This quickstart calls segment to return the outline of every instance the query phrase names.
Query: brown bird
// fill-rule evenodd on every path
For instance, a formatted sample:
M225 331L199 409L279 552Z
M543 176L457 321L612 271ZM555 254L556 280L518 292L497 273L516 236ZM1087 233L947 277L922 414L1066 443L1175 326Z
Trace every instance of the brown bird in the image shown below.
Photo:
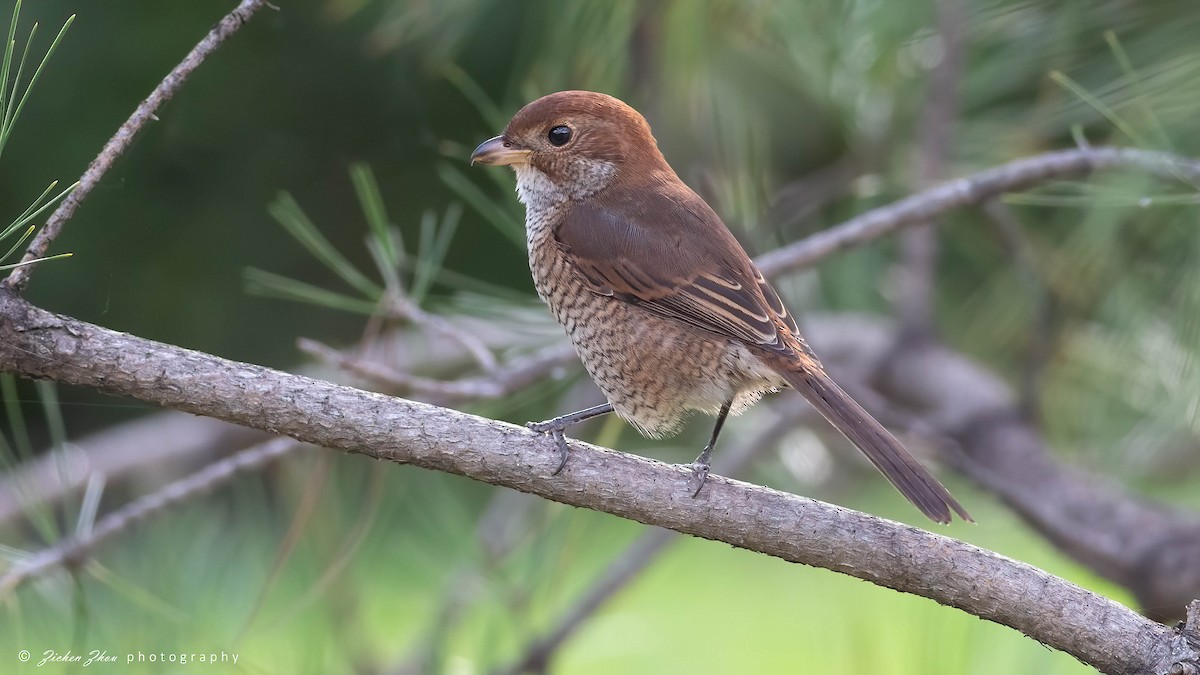
M905 497L933 521L950 523L952 511L971 521L963 507L889 432L829 378L776 293L717 214L675 174L659 150L646 120L630 106L606 94L569 90L542 97L520 109L501 135L485 141L472 153L471 163L513 166L519 199L525 205L529 261L537 292L567 332L581 360L610 403L528 426L555 438L564 467L568 453L563 431L579 421L614 411L648 437L673 435L693 410L717 417L710 441L693 464L693 494L698 494L708 476L710 456L727 415L741 413L765 393L790 385L863 452Z

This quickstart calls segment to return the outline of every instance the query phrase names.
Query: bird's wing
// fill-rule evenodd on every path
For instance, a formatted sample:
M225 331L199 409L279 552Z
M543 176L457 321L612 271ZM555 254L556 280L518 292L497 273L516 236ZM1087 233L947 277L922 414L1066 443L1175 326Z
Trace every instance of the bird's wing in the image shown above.
M770 350L791 351L797 346L799 330L778 296L713 210L690 190L641 189L635 196L615 192L574 203L553 233L565 257L595 293L611 296L726 338L733 338Z

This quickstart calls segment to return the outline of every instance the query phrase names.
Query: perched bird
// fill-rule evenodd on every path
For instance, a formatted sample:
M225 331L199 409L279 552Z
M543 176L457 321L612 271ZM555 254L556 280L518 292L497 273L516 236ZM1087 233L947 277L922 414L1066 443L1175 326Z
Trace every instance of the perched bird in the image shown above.
M778 296L713 209L681 181L660 152L646 119L631 107L610 95L583 91L564 91L537 99L520 110L501 134L480 144L471 156L472 163L511 166L515 171L519 199L525 206L529 262L537 292L567 333L583 363L609 403L529 426L556 438L563 468L568 454L563 430L580 421L614 411L648 437L673 435L693 410L717 416L710 441L693 464L692 494L698 494L708 476L710 456L727 414L742 412L767 392L791 385L852 442L923 513L939 523L950 523L951 511L970 521L966 510L902 445L829 377Z

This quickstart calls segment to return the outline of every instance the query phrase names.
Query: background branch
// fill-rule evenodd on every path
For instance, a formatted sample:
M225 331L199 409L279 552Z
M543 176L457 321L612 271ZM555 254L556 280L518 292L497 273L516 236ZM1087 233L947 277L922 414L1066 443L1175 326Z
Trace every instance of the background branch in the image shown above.
M236 448L265 440L262 433L209 418L197 417L171 411L141 417L102 430L61 447L48 450L0 477L0 525L42 505L55 503L66 493L83 488L93 476L101 476L108 486L137 470L169 475L176 474L168 467L181 467L188 471Z
M878 360L883 365L873 382L884 394L913 412L935 432L954 441L959 452L938 454L941 459L997 496L1040 533L1074 559L1133 592L1148 615L1164 621L1180 619L1188 602L1200 595L1200 522L1195 515L1169 508L1132 495L1107 480L1055 460L1039 431L1022 415L1016 398L1003 380L966 357L931 340L896 343L895 329L884 322L860 318L835 320L815 321L806 329L812 342L834 363L844 359Z
M1148 172L1165 180L1200 179L1200 161L1167 153L1112 147L1095 147L1056 151L1020 159L961 178L915 194L884 207L873 210L757 258L756 263L765 275L774 276L796 268L808 266L838 251L867 242L894 231L926 222L953 209L978 204L1007 192L1025 190L1050 180L1076 177L1103 169L1134 169Z
M297 344L302 351L340 368L353 375L393 391L409 393L424 401L441 405L451 405L470 400L501 397L520 390L546 378L555 369L579 363L571 344L564 342L544 348L534 353L497 366L487 374L453 380L443 380L417 375L405 370L391 366L374 359L356 357L311 339L300 339Z
M1175 631L1148 620L1114 602L1027 565L945 537L790 494L715 477L698 499L686 494L687 469L574 442L572 458L563 474L550 476L555 458L545 439L522 428L424 404L340 386L138 338L40 310L8 292L0 295L0 368L31 377L49 378L290 436L302 441L451 473L757 551L794 562L823 567L906 592L917 594L1014 628L1105 671L1117 673L1167 672L1175 663L1200 664L1200 652Z
M15 565L0 577L0 599L4 597L24 581L36 577L57 566L75 564L82 561L92 549L135 524L172 506L207 492L238 474L259 469L301 445L291 438L276 438L237 453L174 482L155 492L135 500L108 514L96 522L89 532L81 536L69 537Z

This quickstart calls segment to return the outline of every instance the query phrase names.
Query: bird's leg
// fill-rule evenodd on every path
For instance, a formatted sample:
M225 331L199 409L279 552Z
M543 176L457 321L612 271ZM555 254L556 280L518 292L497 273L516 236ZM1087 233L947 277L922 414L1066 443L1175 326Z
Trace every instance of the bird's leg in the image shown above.
M711 454L716 444L724 423L730 411L732 399L724 403L719 413L709 442L690 467L693 472L693 476L690 483L693 497L697 496L704 485L709 474Z
M571 426L595 417L614 412L613 406L609 403L595 406L540 422L530 422L526 424L527 428L540 433L548 433L555 440L560 456L560 462L553 475L560 473L565 466L568 456L568 451L564 431Z

